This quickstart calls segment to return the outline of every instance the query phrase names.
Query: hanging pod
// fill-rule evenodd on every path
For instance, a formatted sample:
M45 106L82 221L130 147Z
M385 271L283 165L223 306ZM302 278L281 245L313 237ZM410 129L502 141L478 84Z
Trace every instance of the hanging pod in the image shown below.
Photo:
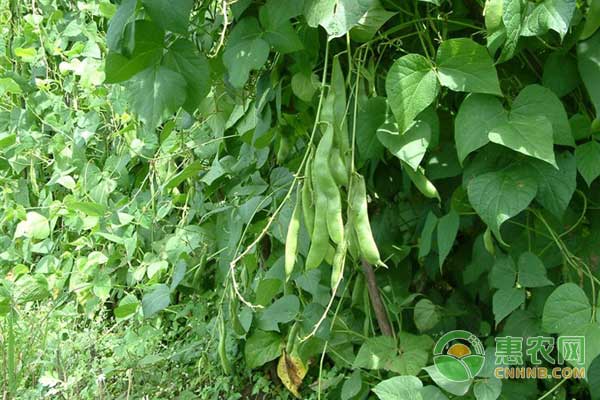
M368 215L366 192L366 187L364 179L361 175L356 173L352 177L350 199L350 206L351 218L361 254L364 259L371 264L382 264L377 246L373 237Z

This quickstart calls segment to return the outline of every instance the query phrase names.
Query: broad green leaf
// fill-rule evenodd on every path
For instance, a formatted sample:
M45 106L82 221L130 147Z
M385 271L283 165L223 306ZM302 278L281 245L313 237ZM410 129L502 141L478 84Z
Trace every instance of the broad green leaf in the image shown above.
M562 97L568 94L579 85L579 75L575 58L572 56L558 51L549 55L544 65L542 81L543 85L553 91L558 97Z
M373 4L361 18L356 26L351 29L350 34L352 39L359 42L366 42L372 39L378 30L392 17L396 14L396 12L386 11L381 5L379 1L374 1Z
M416 376L398 376L383 381L377 384L372 390L380 400L424 400L421 394L421 390L423 386L421 381Z
M579 72L596 111L596 119L600 119L600 81L597 76L600 76L600 30L587 40L579 42L577 46L577 56Z
M589 7L587 12L585 21L583 29L580 36L580 40L586 39L593 35L598 29L600 26L600 0L589 0Z
M300 308L300 303L298 299L295 295L287 295L277 300L267 307L260 316L258 323L260 328L267 331L279 331L278 324L292 321L298 313Z
M431 329L437 325L440 321L442 316L439 310L430 300L426 299L421 299L416 303L414 310L414 321L416 326L419 331L423 332Z
M539 85L527 85L519 94L513 103L510 115L511 119L516 116L520 116L524 119L536 115L540 115L546 117L552 125L552 131L555 144L574 146L574 142L567 114L563 105L556 95L551 90Z
M186 93L186 83L184 79L180 74L169 69L163 66L154 66L147 69L135 77L130 84L129 88L130 102L132 108L139 116L140 120L144 122L149 128L153 129L161 122L164 116L170 113L174 113L184 102Z
M344 383L342 387L341 396L341 400L350 400L355 396L360 393L362 386L362 380L360 370L355 370L350 376Z
M502 389L502 380L492 377L477 381L474 385L473 391L476 399L479 400L496 400L500 396Z
M575 155L577 163L577 168L589 187L592 183L600 174L600 144L594 140L588 142L581 145L578 145L575 151Z
M302 11L297 6L291 5L297 2L291 3L278 0L269 0L259 11L259 19L264 32L264 39L279 52L284 53L289 53L303 49L303 45L298 35L294 29L289 19L295 16Z
M65 199L65 205L69 210L74 211L79 211L89 216L99 216L97 217L103 216L106 212L106 207L100 204L92 202L86 202L76 201L69 199L70 200Z
M543 329L548 332L568 335L572 334L572 330L578 326L582 326L590 322L592 309L588 297L580 287L573 283L565 283L554 290L547 299L543 309L542 324Z
M431 138L431 129L427 123L420 121L414 122L404 133L400 132L396 123L386 121L377 131L377 137L381 143L394 155L407 164L416 171L425 154Z
M439 79L441 85L455 91L468 92L484 93L496 95L502 95L495 67L493 61L485 47L467 38L445 40L439 47L436 58Z
M451 250L453 246L459 229L460 217L453 209L448 214L439 219L437 231L437 240L439 259L439 266L441 271L444 262Z
M525 18L521 35L524 36L541 36L551 29L558 33L562 40L568 31L577 4L576 0L545 0L536 6Z
M518 262L518 281L521 286L530 288L554 285L553 282L548 279L546 275L546 269L543 263L534 253L529 252L525 252L520 255Z
M524 289L516 288L509 288L507 289L500 289L495 292L493 298L493 311L495 318L495 322L496 326L507 316L525 302L526 295Z
M435 99L438 93L439 85L435 74L429 61L424 57L418 54L410 54L400 58L394 62L387 75L385 84L389 105L394 115L399 128L399 132L403 133L412 123L415 117L429 106Z
M374 97L363 101L359 101L357 117L356 138L356 149L358 153L358 157L361 163L371 159L376 159L382 156L384 148L378 139L377 134L377 130L385 121L385 117L387 106L385 98L381 97Z
M523 165L516 164L503 170L483 174L472 179L469 183L467 189L469 200L475 210L482 219L490 228L499 240L500 238L500 227L507 220L513 217L525 209L535 197L537 190L537 185Z
M314 95L320 84L316 75L310 72L302 71L293 75L291 81L291 85L293 93L299 98L303 101L307 102L311 101Z
M124 319L134 314L137 310L139 306L139 302L136 296L132 295L133 294L128 294L120 300L118 306L114 310L114 314L116 318L120 319Z
M228 40L223 56L223 62L229 73L229 82L236 88L242 88L248 79L250 71L260 69L267 60L270 50L269 44L262 37L262 32L255 17L246 17L236 24L229 35Z
M485 18L485 24L487 33L486 38L486 44L491 54L495 54L499 48L506 39L506 30L504 26L502 18L503 14L503 0L486 0L483 13Z
M489 142L488 134L493 128L502 124L507 121L508 114L504 109L499 99L493 96L482 94L473 94L466 97L460 107L455 120L455 138L457 151L460 163L463 163L465 158L472 152L482 147Z
M431 245L433 234L438 222L438 218L434 213L430 211L427 216L421 233L419 244L419 250L418 257L422 258L428 255L431 249Z
M354 361L353 368L383 369L402 374L416 374L426 363L433 346L433 341L427 336L418 336L403 332L398 335L400 344L398 346L393 338L385 336L372 337L367 339L361 347Z
M506 31L506 40L499 59L499 62L507 61L513 57L521 34L522 26L522 4L521 0L503 0L502 7L502 21Z
M589 387L590 392L592 396L592 400L596 400L600 399L600 355L591 362L589 367L586 372L586 377L588 381Z
M570 364L576 367L581 367L586 368L586 374L587 376L587 371L590 367L594 359L600 356L600 323L596 322L589 322L583 325L573 327L567 332L562 333L562 335L569 336L584 336L584 347L582 350L584 353L583 362L569 361Z
M198 176L199 172L205 168L200 160L197 160L188 165L182 170L178 173L169 179L165 185L165 189L169 190L176 187L187 179L193 177Z
M142 307L145 318L150 318L170 305L170 290L168 286L164 284L157 284L152 286L148 292L142 297Z
M21 94L22 90L18 83L13 79L11 78L0 78L0 96L1 96L5 94Z
M114 16L110 20L106 36L107 46L109 50L119 53L121 40L127 23L131 20L134 15L137 2L137 0L123 0L120 4Z
M575 158L569 151L556 155L557 169L545 162L534 159L528 159L526 164L533 178L538 183L538 191L535 199L545 208L558 218L561 218L566 210L576 189L576 163Z
M448 400L448 398L438 387L431 385L427 385L429 386L426 386L421 389L421 393L424 399L431 400Z
M186 99L183 105L185 110L192 114L208 94L211 86L210 73L210 68L207 59L197 49L193 43L185 39L178 39L169 48L164 58L164 65L180 74L186 80Z
M278 358L281 354L281 350L283 346L282 339L279 334L272 332L268 332L257 330L246 341L244 348L244 355L247 367L253 369L261 366L268 362Z
M18 223L14 234L14 238L27 237L25 238L41 240L47 238L50 234L50 225L48 220L45 216L33 211L31 211L26 213L26 219Z
M545 161L556 167L556 165L553 148L553 132L551 122L544 116L536 115L526 116L519 114L510 114L508 122L503 123L491 130L488 135L490 141L505 146L523 154Z
M134 49L131 55L127 56L114 52L108 52L105 63L106 83L118 83L129 79L143 70L157 63L162 56L165 32L155 24L149 21L139 20L135 22L135 42Z
M470 380L462 382L457 382L451 381L440 373L435 365L433 365L423 368L435 383L437 385L444 390L448 392L457 396L464 396L468 392L473 380Z
M497 258L490 272L489 278L491 287L501 289L512 289L515 285L517 274L517 268L514 261L510 255L502 255Z
M171 0L142 0L145 9L154 21L165 30L183 34L187 34L191 10L192 10L194 4L194 0L178 0L174 2Z
M365 14L376 4L375 0L366 0L362 1L350 0L307 0L305 4L305 8L304 12L308 25L312 27L322 26L327 32L330 38L334 38L342 36L349 32L353 27L357 26Z

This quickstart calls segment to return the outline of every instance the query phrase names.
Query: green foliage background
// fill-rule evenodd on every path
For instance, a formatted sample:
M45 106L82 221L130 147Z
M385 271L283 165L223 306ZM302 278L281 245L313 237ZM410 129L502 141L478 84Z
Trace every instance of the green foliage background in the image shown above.
M600 229L598 183L600 172L600 1L442 0L272 0L262 1L124 0L120 1L0 0L0 278L0 384L4 398L186 398L477 399L600 398L600 320L597 315ZM471 331L483 340L491 366L496 336L585 335L586 380L497 380L489 368L462 385L437 375L431 359L434 340L453 328ZM365 247L372 231L377 250ZM332 186L323 184L330 167Z

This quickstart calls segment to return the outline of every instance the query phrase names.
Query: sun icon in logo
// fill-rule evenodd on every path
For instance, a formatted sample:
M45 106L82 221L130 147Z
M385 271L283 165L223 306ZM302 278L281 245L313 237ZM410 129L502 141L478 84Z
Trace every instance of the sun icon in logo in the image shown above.
M474 335L467 331L457 330L446 333L438 341L434 349L434 363L439 373L448 379L455 382L464 382L474 378L482 370L485 359L485 352L481 341Z

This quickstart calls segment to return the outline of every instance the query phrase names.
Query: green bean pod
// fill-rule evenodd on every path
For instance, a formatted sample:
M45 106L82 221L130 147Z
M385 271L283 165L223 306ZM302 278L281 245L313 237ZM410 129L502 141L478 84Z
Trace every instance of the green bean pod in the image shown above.
M441 201L439 194L436 188L427 178L424 174L422 168L420 167L415 171L409 166L405 163L403 163L404 169L411 180L415 186L425 197L430 198L435 198Z
M331 283L331 288L334 289L338 285L338 281L343 277L343 273L347 250L348 245L347 240L344 239L337 247L334 255L332 264Z
M219 322L219 333L218 354L220 359L221 365L225 374L228 375L232 373L231 365L227 357L226 350L226 334L224 321L222 315Z
M315 190L317 194L321 193L327 198L326 226L333 243L338 244L342 242L344 235L344 229L342 217L341 196L337 185L331 173L329 165L329 158L332 151L333 141L333 129L330 125L326 130L317 148L312 171L314 180Z
M371 264L381 264L380 255L377 246L373 237L368 215L366 192L366 187L364 179L361 175L355 174L352 178L351 188L352 192L350 196L351 201L350 205L351 209L353 225L361 253L364 259Z
M327 199L323 193L317 191L315 194L315 211L313 231L311 237L311 243L307 257L305 266L306 270L310 270L319 266L325 257L329 246L329 239L326 219L327 211Z
M335 180L338 185L343 186L348 186L348 170L342 156L341 151L338 147L334 146L333 150L330 157L329 164L331 171L331 173Z
M302 205L302 211L304 219L304 222L310 238L312 238L312 233L314 228L315 210L313 197L313 193L311 171L312 161L313 160L309 159L305 167L305 173L304 182L301 193L302 197L301 201Z
M284 261L286 281L288 281L292 273L296 261L298 240L300 225L300 218L301 202L299 193L298 191L297 199L288 228L286 237Z

